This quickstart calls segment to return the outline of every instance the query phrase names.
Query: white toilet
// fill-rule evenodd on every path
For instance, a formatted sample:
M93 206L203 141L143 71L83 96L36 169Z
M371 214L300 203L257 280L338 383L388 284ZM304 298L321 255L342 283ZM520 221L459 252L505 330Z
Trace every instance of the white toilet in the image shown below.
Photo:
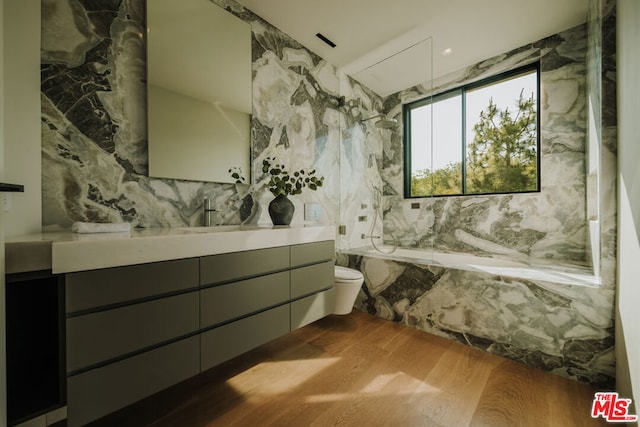
M340 266L335 266L334 286L335 292L335 302L333 314L343 315L351 312L360 289L363 283L364 278L361 272L353 269Z

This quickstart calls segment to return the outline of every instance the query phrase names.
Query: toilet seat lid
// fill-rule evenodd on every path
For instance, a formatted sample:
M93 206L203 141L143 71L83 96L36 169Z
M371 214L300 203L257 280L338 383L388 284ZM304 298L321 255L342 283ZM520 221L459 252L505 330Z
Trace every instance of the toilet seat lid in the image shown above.
M360 280L364 278L361 272L357 270L345 267L339 266L335 266L335 278L338 280Z

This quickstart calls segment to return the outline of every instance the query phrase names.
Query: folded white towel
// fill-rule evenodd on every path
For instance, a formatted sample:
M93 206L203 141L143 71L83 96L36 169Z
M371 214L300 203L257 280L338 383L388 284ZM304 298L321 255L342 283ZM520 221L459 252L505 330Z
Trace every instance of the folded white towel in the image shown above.
M126 232L130 232L132 226L128 223L100 223L78 222L74 222L71 229L75 233L83 234L92 233L105 233Z

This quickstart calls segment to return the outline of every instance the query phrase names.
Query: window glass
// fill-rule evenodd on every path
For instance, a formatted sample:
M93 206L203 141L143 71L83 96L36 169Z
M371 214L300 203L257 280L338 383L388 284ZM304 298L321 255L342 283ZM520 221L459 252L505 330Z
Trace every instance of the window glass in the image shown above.
M535 191L537 187L537 77L535 71L527 74L505 80L466 92L466 192L470 194L485 193Z
M412 181L412 196L427 196L433 194L451 195L456 194L462 194L462 146L460 142L462 138L462 94L454 94L433 100L435 101L411 110ZM431 111L433 107L433 145L431 141Z
M535 66L498 76L426 99L405 105L405 150L406 172L411 174L405 178L405 196L410 197L503 193L539 191L538 162L538 98L538 66Z

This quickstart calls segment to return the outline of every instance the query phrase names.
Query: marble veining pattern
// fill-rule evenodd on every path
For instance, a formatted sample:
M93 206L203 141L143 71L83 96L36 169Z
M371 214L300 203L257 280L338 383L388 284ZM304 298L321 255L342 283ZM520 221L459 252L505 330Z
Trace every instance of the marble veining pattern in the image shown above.
M172 227L201 225L202 198L210 197L222 212L218 222L229 224L269 222L265 207L271 199L260 167L261 159L273 155L293 169L312 166L325 176L325 186L317 192L308 192L293 198L296 208L295 222L301 223L304 202L321 203L324 224L346 224L348 233L337 242L344 249L370 244L359 236L372 233L408 246L521 258L534 257L580 264L588 263L585 160L587 47L585 25L514 50L432 82L437 92L540 59L542 68L542 192L534 194L420 199L420 209L411 209L411 201L402 199L402 128L382 129L361 120L383 111L401 122L401 103L423 96L428 90L420 85L383 99L232 0L213 0L252 25L253 99L252 136L253 184L249 186L148 178L146 112L144 0L113 0L101 2L98 10L89 2L57 0L43 3L42 36L42 135L43 225L45 229L68 228L73 221L127 221L138 227ZM574 287L527 279L514 280L491 274L418 265L367 257L341 257L340 262L364 271L367 283L359 298L357 308L572 378L610 387L613 374L612 308L615 271L615 128L615 31L615 11L610 10L603 20L602 177L600 190L603 288Z
M148 165L146 118L146 91L145 0L116 0L101 2L99 9L89 1L57 0L43 4L41 78L42 99L43 225L46 230L68 228L73 221L127 221L138 227L172 227L202 224L202 199L208 196L220 212L218 222L226 224L269 222L265 207L272 198L266 187L266 178L260 168L262 159L268 156L275 157L292 169L314 167L325 179L325 184L318 192L307 192L293 198L297 212L293 222L302 223L303 203L312 201L323 206L323 225L337 222L339 190L339 147L341 118L338 99L339 77L334 67L233 0L219 0L215 2L249 23L252 29L253 93L252 142L253 184L249 186L148 178Z
M390 243L392 235L404 246L489 255L511 254L516 258L530 257L588 264L585 194L586 83L586 24L487 60L459 72L436 79L432 89L436 93L539 60L541 68L541 153L541 193L413 199L403 199L402 128L395 130L384 148L384 157L382 175L384 182L384 239ZM385 98L384 109L401 120L401 104L424 96L430 91L419 85ZM410 209L410 203L420 202L420 209Z
M605 389L615 387L615 360L612 310L614 301L614 290L570 285L495 275L483 272L396 261L379 257L339 254L338 264L358 269L363 272L365 282L356 302L357 309L514 360L569 378L590 383Z
M595 0L602 25L602 65L594 65L587 60L587 24L577 27L436 80L432 84L436 93L538 60L542 69L541 154L542 188L540 193L403 200L403 166L402 127L386 131L380 148L375 142L380 132L362 135L350 132L349 137L363 138L361 152L370 144L378 149L370 156L377 161L356 165L385 193L379 211L384 217L384 227L378 226L373 234L384 231L384 242L421 249L470 253L525 262L587 266L591 264L587 215L587 146L589 73L602 73L603 87L600 102L602 132L600 146L601 166L598 192L601 248L600 255L600 286L577 286L529 278L517 278L486 272L394 260L384 255L339 255L337 263L361 270L366 278L356 304L358 309L567 377L611 390L615 385L614 324L615 266L615 2ZM382 101L382 111L400 120L402 103L420 98L430 91L430 83L393 94ZM370 243L352 236L342 248L345 252ZM367 211L353 203L351 215L372 214L371 205ZM420 209L411 209L411 202L420 202Z

